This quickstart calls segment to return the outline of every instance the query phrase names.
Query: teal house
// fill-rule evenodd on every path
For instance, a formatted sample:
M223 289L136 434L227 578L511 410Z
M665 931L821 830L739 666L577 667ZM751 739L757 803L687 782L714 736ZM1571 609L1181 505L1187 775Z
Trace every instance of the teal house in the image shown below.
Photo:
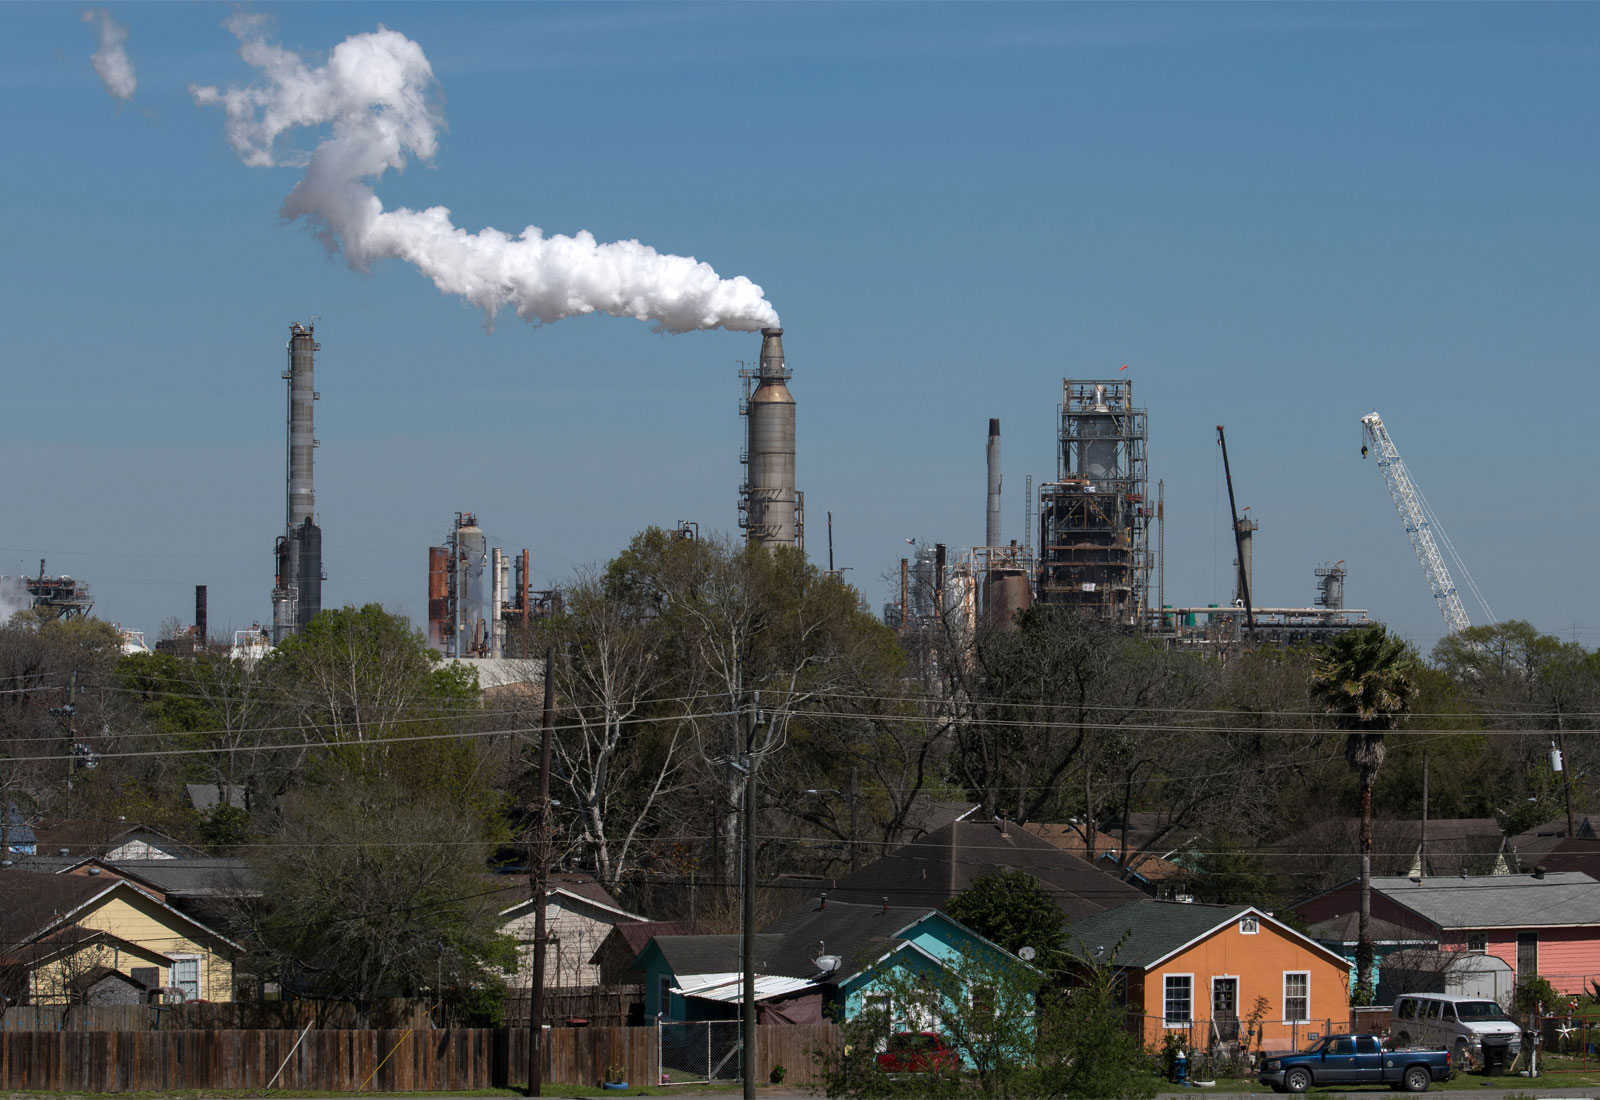
M756 937L756 1003L758 1019L764 1023L807 1023L830 1019L848 1021L874 1005L888 1010L897 1027L936 1028L939 1021L898 1017L907 1007L893 1004L886 989L895 985L897 973L930 978L949 973L966 976L1026 964L937 909L829 901L824 893L770 925ZM668 1021L739 1018L743 1003L740 939L737 935L657 936L647 944L633 965L644 974L645 1017Z

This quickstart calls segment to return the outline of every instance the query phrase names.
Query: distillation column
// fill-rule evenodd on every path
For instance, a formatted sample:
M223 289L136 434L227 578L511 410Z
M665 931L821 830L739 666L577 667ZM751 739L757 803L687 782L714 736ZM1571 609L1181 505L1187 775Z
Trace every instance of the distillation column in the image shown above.
M314 387L314 353L321 348L314 339L314 327L293 323L288 344L288 369L281 375L288 383L285 534L279 538L276 549L277 572L273 594L273 643L302 631L321 609L322 558L320 529L315 522L314 449L313 405L319 396Z

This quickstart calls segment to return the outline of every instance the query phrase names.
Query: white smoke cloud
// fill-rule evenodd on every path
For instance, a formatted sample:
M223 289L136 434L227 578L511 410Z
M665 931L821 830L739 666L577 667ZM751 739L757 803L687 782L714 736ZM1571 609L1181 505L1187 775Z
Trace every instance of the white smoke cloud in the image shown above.
M99 48L91 57L92 64L107 93L115 99L126 102L132 99L138 84L134 65L123 47L129 33L126 28L116 23L105 9L90 9L83 12L82 18L85 23L98 25Z
M28 609L32 606L32 599L23 581L19 578L0 576L0 627L4 626L16 612Z
M741 276L723 279L703 261L659 252L635 240L599 244L589 232L550 236L530 225L515 236L491 227L471 233L454 225L447 207L385 210L373 187L387 170L404 170L409 156L430 162L445 122L434 97L437 82L419 44L386 27L349 37L333 49L324 65L312 68L297 54L267 41L262 17L235 16L225 26L240 39L240 56L259 72L260 81L245 87L190 86L195 103L224 110L228 142L247 166L303 165L305 173L288 195L281 211L287 219L306 219L330 252L341 253L352 268L365 271L375 261L392 258L411 262L444 293L460 296L483 311L489 324L508 305L521 319L538 324L595 312L649 321L669 333L719 327L748 331L779 323L760 286ZM309 154L289 148L286 138L296 129L324 126L330 132Z

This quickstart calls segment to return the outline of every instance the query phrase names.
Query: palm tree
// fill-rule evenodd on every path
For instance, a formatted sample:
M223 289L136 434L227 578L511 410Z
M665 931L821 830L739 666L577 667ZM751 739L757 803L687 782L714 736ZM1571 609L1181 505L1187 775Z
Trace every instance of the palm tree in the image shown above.
M1356 1001L1369 1005L1374 995L1372 982L1373 946L1370 933L1371 905L1372 793L1377 773L1385 758L1384 737L1408 711L1414 689L1415 653L1407 643L1388 634L1381 625L1340 635L1318 652L1313 671L1313 691L1340 729L1348 731L1344 757L1359 777L1361 817L1360 836L1360 909L1356 958L1357 978Z

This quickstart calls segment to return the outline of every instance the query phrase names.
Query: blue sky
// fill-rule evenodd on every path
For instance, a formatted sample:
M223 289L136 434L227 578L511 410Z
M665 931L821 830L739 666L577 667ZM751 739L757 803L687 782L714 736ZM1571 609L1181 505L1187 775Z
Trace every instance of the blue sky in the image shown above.
M456 225L630 238L756 281L782 315L798 413L810 553L826 559L825 514L833 511L836 559L878 607L908 536L967 546L982 539L987 418L1003 422L1007 537L1021 537L1024 476L1052 477L1060 380L1127 373L1149 414L1151 477L1166 480L1167 602L1208 604L1231 595L1231 556L1214 426L1225 423L1239 497L1261 524L1255 550L1258 603L1307 605L1318 562L1348 562L1347 598L1428 649L1444 629L1376 467L1360 458L1359 416L1376 407L1497 615L1600 645L1600 602L1590 575L1598 521L1592 501L1600 8L1592 5L498 4L264 4L274 39L317 65L341 40L385 25L420 44L434 70L446 125L436 157L376 183L385 206L448 206ZM505 313L489 334L479 313L394 259L357 274L278 212L300 169L246 167L226 144L221 112L193 104L188 86L250 83L222 4L108 5L139 81L131 104L109 97L89 62L98 40L77 6L12 4L0 9L5 144L3 310L7 391L0 571L68 571L94 585L99 615L153 632L165 617L191 618L193 584L208 583L214 629L268 617L273 541L283 523L284 344L290 322L319 316L317 489L331 604L377 601L415 616L425 607L425 554L459 510L476 511L495 545L531 548L541 578L609 557L649 523L732 530L740 478L737 360L755 358L760 337L722 330L662 336L636 320L591 315L534 328Z

